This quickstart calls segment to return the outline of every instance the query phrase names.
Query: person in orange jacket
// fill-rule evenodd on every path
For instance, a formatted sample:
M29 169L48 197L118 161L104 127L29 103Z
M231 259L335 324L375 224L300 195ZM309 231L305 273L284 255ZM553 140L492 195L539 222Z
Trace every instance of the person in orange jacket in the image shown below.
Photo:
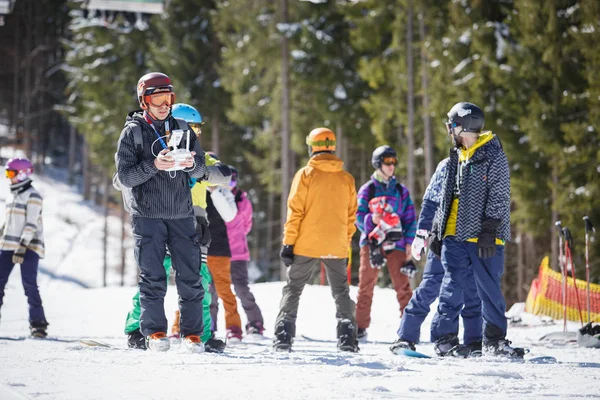
M356 230L355 224L357 207L357 198L354 177L342 169L343 163L334 153L336 146L335 133L326 128L316 128L306 137L310 158L308 164L297 172L293 180L288 200L287 220L284 227L283 244L280 255L283 262L287 267L287 284L284 288L274 332L273 348L278 351L291 351L300 296L315 267L323 261L336 305L338 348L343 351L358 352L358 344L356 337L355 303L350 299L346 273L347 260L351 239Z

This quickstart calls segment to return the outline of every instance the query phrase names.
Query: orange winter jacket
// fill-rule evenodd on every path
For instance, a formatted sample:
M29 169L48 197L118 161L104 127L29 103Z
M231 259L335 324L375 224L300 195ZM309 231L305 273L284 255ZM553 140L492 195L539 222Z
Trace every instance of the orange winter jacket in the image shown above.
M306 167L300 169L296 174L293 180L288 200L287 220L284 227L284 236L283 243L287 245L294 245L294 254L314 258L347 258L351 239L356 230L355 223L357 207L357 197L354 177L342 169L343 162L333 154L323 153L314 156L310 159Z

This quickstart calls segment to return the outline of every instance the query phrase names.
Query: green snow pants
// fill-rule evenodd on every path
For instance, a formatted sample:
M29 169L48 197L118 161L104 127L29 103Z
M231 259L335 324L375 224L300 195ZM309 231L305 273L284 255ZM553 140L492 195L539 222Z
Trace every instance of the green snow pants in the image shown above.
M211 329L212 323L210 311L210 306L212 298L209 288L212 281L212 277L209 271L207 264L203 262L200 270L202 277L202 284L205 291L204 297L202 302L203 314L203 332L201 338L202 342L204 343L212 337L212 331ZM127 316L125 328L125 335L140 329L140 314L141 312L139 296L140 297L139 287L132 300L133 304L133 308L129 312ZM164 266L167 278L169 276L172 265L171 256L166 256L164 262Z

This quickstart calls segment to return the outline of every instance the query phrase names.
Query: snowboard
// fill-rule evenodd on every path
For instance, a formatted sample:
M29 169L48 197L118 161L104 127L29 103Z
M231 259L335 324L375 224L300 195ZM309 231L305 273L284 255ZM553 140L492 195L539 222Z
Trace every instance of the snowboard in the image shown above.
M49 336L44 338L31 336L17 336L13 337L7 336L1 336L0 340L13 341L35 340L36 341L46 341L66 343L73 343L78 341L78 339L67 339Z
M408 349L400 348L393 351L393 353L397 355L415 358L431 359L432 357L420 352L414 350Z
M82 339L78 341L81 344L90 347L91 347L114 348L115 347L107 343L91 339Z
M320 339L314 338L303 334L299 336L301 337L301 338L307 341L319 343L337 343L337 340L325 339ZM382 341L374 341L368 340L364 341L359 339L359 344L373 344L378 345L376 344L385 345L392 345L393 343L394 342Z

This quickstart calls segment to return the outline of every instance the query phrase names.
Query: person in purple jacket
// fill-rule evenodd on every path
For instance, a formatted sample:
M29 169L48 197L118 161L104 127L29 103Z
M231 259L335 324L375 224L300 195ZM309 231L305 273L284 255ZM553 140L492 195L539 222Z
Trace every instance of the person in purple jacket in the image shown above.
M238 172L235 167L229 166L232 172L232 176L229 187L234 195L238 211L235 217L232 221L226 223L228 239L231 252L231 279L234 286L235 293L241 302L247 317L246 332L247 335L262 335L264 330L264 323L262 314L248 285L248 265L250 258L247 236L252 227L252 221L253 211L251 202L247 197L247 193L241 190L237 186Z
M379 269L387 265L390 277L397 295L401 316L412 295L412 291L410 287L410 279L416 272L416 268L411 259L410 248L416 233L416 219L414 207L408 189L397 181L394 175L398 160L396 151L389 146L379 146L372 154L372 164L375 170L369 181L362 185L357 195L358 199L358 206L356 224L361 233L360 248L359 288L357 297L356 316L358 326L357 339L366 339L367 334L366 330L369 326L371 321L370 315L374 288L377 283L379 275ZM381 214L371 212L369 205L370 200L376 197L385 197L387 203L400 218L400 228L395 231L401 231L400 239L396 236L392 239L386 238L381 246L375 246L369 241L368 235L376 228L382 218Z

